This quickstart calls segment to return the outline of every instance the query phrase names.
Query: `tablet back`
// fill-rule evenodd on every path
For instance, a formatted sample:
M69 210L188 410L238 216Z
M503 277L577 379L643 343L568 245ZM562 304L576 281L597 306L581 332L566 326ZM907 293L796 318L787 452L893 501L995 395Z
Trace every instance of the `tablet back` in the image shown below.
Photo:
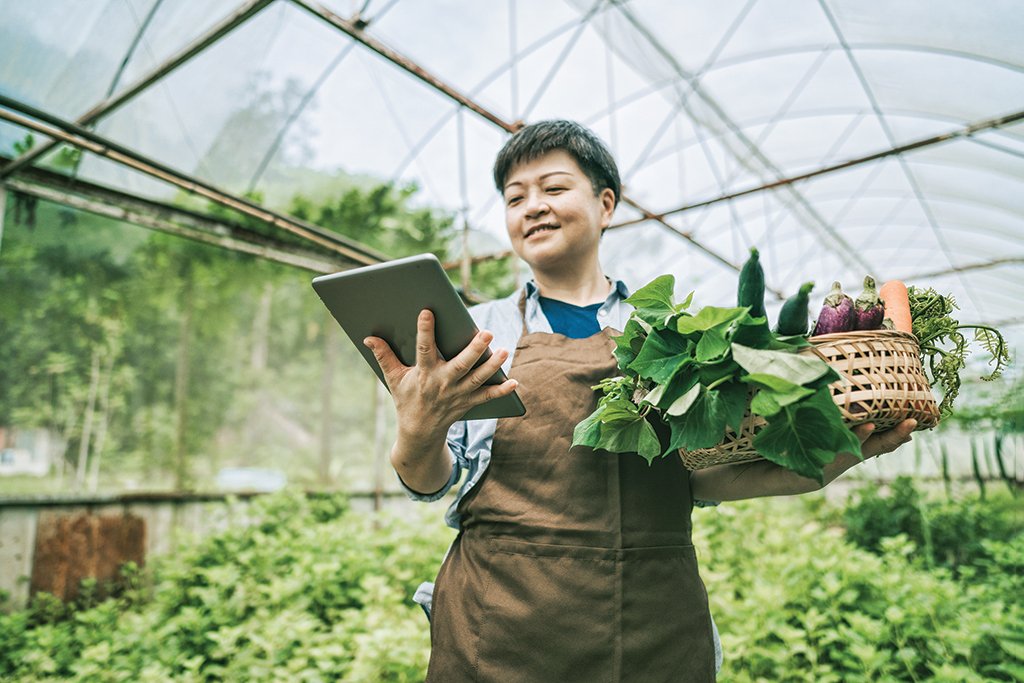
M435 339L441 355L447 359L454 357L468 345L477 331L477 327L436 257L431 254L423 254L315 278L312 282L313 288L363 357L383 383L384 377L372 353L361 341L368 336L377 336L387 341L403 364L415 365L416 322L420 311L429 308L435 316ZM525 409L518 395L514 393L471 409L463 419L483 419L524 415ZM501 371L488 380L488 384L499 384L507 378ZM484 358L491 356L489 349Z

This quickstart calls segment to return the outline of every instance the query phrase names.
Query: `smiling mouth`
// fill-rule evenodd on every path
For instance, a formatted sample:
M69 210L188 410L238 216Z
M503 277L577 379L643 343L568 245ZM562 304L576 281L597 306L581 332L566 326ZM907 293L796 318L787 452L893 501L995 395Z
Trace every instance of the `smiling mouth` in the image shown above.
M547 232L558 229L558 226L545 224L543 225L539 225L531 228L525 233L524 237L527 239L536 234L544 232Z

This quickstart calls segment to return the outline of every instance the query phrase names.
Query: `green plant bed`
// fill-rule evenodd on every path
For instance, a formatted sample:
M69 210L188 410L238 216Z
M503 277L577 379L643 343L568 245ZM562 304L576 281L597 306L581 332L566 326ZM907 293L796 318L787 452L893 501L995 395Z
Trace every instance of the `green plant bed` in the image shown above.
M957 579L947 567L926 568L917 546L903 533L879 539L877 554L848 542L844 528L820 520L836 518L817 495L803 501L782 499L729 504L699 513L695 525L705 579L726 655L722 681L969 681L1024 681L1024 582L1024 535L1020 531L1006 540L983 540L987 555Z
M885 491L876 486L866 486L856 491L842 515L847 538L857 546L879 553L884 540L902 533L916 546L913 556L925 566L940 566L948 568L958 575L969 567L974 574L984 569L993 556L988 547L993 542L1009 542L1024 531L1024 501L1003 491L990 495L984 500L975 494L957 497L931 496L919 489L910 477L898 477Z
M410 597L420 581L434 576L453 534L441 524L442 505L425 506L410 513L373 515L348 511L343 500L285 493L261 498L252 509L254 524L212 536L132 576L126 591L113 600L70 607L41 596L31 609L0 617L0 681L420 681L429 655L429 624ZM877 554L852 544L836 521L843 516L817 495L796 499L776 499L727 504L695 512L695 543L725 651L722 681L1024 681L1024 584L1024 537L1019 532L1004 541L982 540L986 556L955 574L948 568L924 566L917 546L904 534L880 540Z
M0 618L0 680L157 681L421 681L429 652L429 634L426 616L410 599L418 583L433 576L453 535L432 516L404 519L386 512L377 517L346 511L343 499L308 499L298 494L282 494L259 499L251 513L258 523L213 536L158 564L137 579L136 587L118 599L74 611L42 597L28 610Z

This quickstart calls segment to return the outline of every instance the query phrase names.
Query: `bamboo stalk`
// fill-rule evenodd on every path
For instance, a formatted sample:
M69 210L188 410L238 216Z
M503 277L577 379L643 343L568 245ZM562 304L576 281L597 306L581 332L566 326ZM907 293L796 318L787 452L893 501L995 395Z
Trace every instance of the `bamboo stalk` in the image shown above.
M975 439L971 439L971 448L972 470L975 481L977 483L981 500L986 500L986 489L984 479L981 473L978 454L977 443Z
M92 430L100 378L100 355L98 349L94 348L91 355L90 380L85 409L81 436L79 444L77 462L75 473L74 485L75 491L81 491L85 484L89 449L92 438Z

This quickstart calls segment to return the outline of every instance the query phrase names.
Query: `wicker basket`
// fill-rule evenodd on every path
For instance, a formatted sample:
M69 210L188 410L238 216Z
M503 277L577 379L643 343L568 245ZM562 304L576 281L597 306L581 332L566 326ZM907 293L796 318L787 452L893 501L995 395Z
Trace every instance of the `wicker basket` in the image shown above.
M918 429L930 429L938 423L939 415L938 408L920 362L918 342L913 335L903 332L880 330L828 334L809 338L812 346L800 352L817 354L843 376L845 381L831 384L830 389L846 423L852 426L868 422L875 423L877 431L883 431L910 417L918 421ZM753 437L766 423L763 418L748 413L742 423L739 435L728 427L723 442L715 447L690 451L680 450L680 456L688 469L695 470L718 464L741 462L760 459L752 444Z

